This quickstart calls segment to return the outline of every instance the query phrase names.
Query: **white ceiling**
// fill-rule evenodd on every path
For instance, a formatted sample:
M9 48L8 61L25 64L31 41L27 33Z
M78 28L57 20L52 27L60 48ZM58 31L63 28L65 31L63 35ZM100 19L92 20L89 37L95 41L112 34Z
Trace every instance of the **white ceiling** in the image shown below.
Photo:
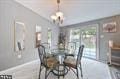
M60 9L64 14L65 18L64 22L62 26L65 26L78 23L88 21L97 19L106 17L120 14L120 0L61 0ZM57 9L57 5L56 0L16 0L16 1L29 8L43 17L51 21L52 21L50 17L51 15L55 13Z

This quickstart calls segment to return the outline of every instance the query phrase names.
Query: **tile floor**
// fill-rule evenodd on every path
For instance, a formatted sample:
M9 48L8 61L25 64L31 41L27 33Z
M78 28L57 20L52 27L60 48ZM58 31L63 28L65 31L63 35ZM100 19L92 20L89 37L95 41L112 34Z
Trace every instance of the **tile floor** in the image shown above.
M83 75L84 76L83 79L112 79L110 73L108 65L97 61L84 58L82 59ZM35 61L37 62L33 62L29 64L16 68L1 72L0 73L1 74L9 74L10 76L10 73L13 77L13 79L38 79L39 67L39 61ZM70 71L65 77L64 79L76 79L76 77L72 71ZM49 79L56 79L58 78L51 73L48 78ZM44 70L43 68L41 79L44 79ZM63 79L62 76L61 79Z

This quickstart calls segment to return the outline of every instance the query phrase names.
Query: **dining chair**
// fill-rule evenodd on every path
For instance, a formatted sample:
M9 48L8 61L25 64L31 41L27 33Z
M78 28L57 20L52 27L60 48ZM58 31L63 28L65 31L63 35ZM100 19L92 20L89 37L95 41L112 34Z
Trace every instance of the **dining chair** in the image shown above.
M81 76L83 79L82 67L81 63L81 59L83 54L84 45L81 45L79 48L77 56L77 60L74 56L67 56L63 63L64 63L64 65L69 67L69 69L71 69L76 75L78 79L79 79L79 68L81 72ZM76 73L74 70L72 69L76 69Z
M43 45L45 47L45 51L46 53L50 53L51 47L50 48L50 43L46 42L40 44Z
M45 79L47 79L47 78L49 74L53 69L55 66L56 64L57 66L58 62L56 58L54 57L47 57L45 50L45 47L42 45L41 44L38 48L38 52L40 60L40 66L39 75L39 79L40 79L41 75L42 67L42 65L44 69L45 67ZM49 72L48 73L48 71L49 71ZM42 79L43 79L43 78L42 77Z

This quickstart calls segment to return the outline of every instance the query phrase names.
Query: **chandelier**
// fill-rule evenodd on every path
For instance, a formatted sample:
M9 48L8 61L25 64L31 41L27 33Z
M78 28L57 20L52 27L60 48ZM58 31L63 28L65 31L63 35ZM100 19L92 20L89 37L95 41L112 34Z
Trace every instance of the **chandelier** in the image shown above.
M57 0L57 3L58 7L57 11L53 16L52 14L51 18L55 24L59 25L63 23L64 18L63 14L64 15L60 10L59 4L60 6L60 0Z

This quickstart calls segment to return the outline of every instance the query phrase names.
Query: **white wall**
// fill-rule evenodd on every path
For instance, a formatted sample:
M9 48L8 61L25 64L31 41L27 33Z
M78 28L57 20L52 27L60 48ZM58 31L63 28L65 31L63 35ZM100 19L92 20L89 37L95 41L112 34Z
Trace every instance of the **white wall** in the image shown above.
M0 0L0 71L12 67L28 62L33 60L38 59L38 55L37 48L35 48L35 26L37 25L42 26L42 42L47 42L47 31L48 27L52 29L52 47L53 49L55 44L56 45L58 40L58 36L59 30L58 26L53 25L52 23L47 20L43 18L37 14L26 8L20 4L11 0ZM25 23L26 28L25 43L25 50L21 52L17 53L18 52L14 52L14 23L15 19L17 19ZM22 56L22 58L20 59L17 58L18 54L21 54Z

